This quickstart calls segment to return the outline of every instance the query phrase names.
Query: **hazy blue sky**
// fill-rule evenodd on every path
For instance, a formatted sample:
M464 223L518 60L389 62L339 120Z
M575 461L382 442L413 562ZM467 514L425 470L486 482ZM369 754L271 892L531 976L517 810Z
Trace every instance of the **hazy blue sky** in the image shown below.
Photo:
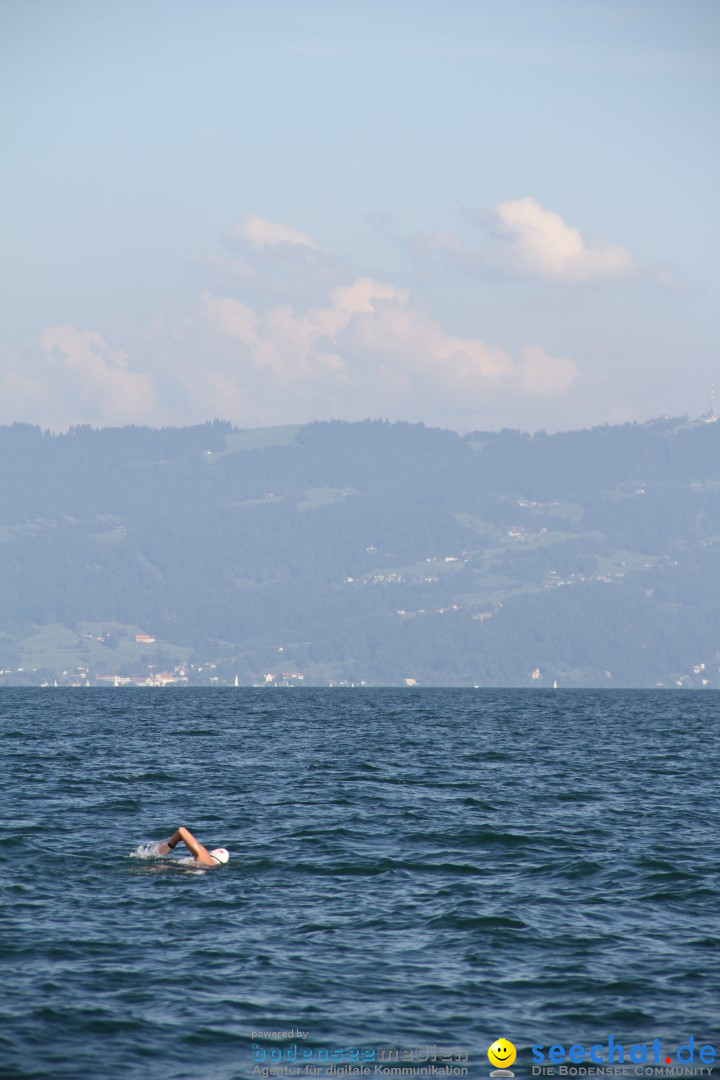
M76 423L187 423L220 416L243 426L371 416L424 421L463 430L507 426L549 430L707 410L711 382L720 383L718 340L718 108L720 4L714 0L176 0L1 0L3 321L0 360L0 422L30 421L57 429Z

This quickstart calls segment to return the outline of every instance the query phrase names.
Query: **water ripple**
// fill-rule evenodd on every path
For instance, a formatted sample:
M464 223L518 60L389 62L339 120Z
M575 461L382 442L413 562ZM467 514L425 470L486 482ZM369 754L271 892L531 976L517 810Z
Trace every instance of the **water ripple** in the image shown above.
M0 898L3 925L0 1048L4 1076L59 1080L251 1080L252 1031L300 1028L319 1046L413 1046L428 1042L470 1048L469 1076L487 1076L485 1049L499 1033L513 1039L527 1068L530 1045L612 1034L625 1041L712 1039L720 992L718 882L720 871L717 694L631 692L413 691L197 691L145 694L119 690L1 691L0 708L6 803ZM152 844L185 823L205 842L232 850L229 866L207 872L180 858L158 858Z

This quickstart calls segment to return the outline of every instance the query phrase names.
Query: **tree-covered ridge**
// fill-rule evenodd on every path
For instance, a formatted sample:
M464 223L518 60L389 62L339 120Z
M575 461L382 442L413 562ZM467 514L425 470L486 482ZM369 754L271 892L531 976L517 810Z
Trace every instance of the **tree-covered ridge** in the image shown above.
M268 675L303 675L303 681L536 685L719 685L720 425L675 419L549 435L506 431L465 435L400 422L327 423L243 433L220 421L183 429L75 429L58 436L27 425L0 427L0 680L39 681L82 668L88 676L141 674L149 666L184 670L190 680L260 682ZM139 631L156 639L151 645L134 642Z

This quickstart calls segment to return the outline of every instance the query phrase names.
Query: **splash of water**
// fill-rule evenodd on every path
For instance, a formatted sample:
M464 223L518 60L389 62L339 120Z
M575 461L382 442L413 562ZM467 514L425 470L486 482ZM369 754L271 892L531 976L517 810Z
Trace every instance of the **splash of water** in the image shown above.
M151 860L165 856L164 863L168 868L178 868L189 869L194 873L204 873L206 868L200 867L192 855L175 855L171 858L167 859L167 853L161 851L162 840L158 842L147 842L139 844L135 850L129 853L129 857L142 860Z
M137 848L129 854L129 858L148 859L160 857L159 842L147 842L139 844Z

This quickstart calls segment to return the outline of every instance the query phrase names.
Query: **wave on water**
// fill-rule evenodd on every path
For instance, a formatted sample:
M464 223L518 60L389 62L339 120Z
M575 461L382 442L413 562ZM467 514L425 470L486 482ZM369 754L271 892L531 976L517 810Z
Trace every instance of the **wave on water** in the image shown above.
M529 1046L615 1037L615 1044L713 1042L720 988L720 966L709 963L720 941L716 883L720 866L718 693L581 691L551 696L552 691L213 690L128 697L124 722L115 719L122 691L98 689L59 692L50 711L44 692L6 688L0 696L0 724L15 732L22 716L24 741L1 739L5 799L13 809L3 820L6 873L0 875L0 908L13 929L2 949L0 1076L42 1080L250 1080L258 1046L267 1066L286 1040L255 1041L259 1030L303 1030L307 1047L468 1047L467 1080L487 1078L486 1046L501 1033L516 1042L519 1062L529 1062ZM234 856L223 874L197 864L184 844L169 852L161 831L185 819L200 838L230 846ZM676 778L658 774L670 761L681 771Z

